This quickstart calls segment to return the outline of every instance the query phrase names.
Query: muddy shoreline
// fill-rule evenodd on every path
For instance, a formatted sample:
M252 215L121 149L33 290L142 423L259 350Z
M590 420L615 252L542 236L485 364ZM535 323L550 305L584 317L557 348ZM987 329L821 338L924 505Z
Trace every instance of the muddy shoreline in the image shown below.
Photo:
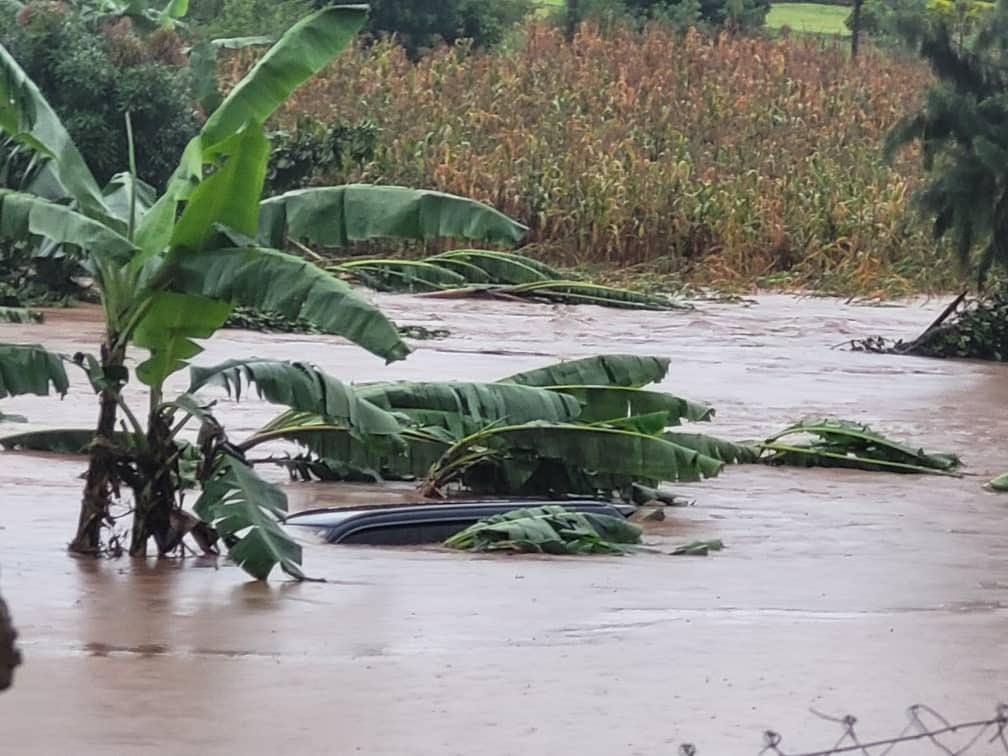
M25 657L14 688L0 696L5 753L247 753L484 754L671 754L682 741L696 742L700 754L756 754L763 728L780 730L789 749L827 747L838 735L807 710L858 714L862 737L897 733L907 704L927 701L951 718L981 718L1008 696L1008 499L982 491L980 482L1008 468L1008 366L841 352L829 346L868 333L902 337L920 332L941 306L856 307L833 300L769 296L750 307L706 303L689 313L631 313L597 309L377 297L397 322L451 330L448 339L418 343L410 359L392 366L328 337L225 332L210 343L200 363L251 355L310 360L344 379L490 379L562 358L612 351L664 354L673 360L664 388L718 408L711 432L734 439L758 438L803 415L832 414L858 420L934 450L960 453L969 473L962 479L871 474L853 471L731 468L718 480L676 489L694 500L648 536L657 543L721 537L729 549L708 559L648 556L589 559L487 558L437 552L305 545L305 566L329 584L250 583L238 569L194 559L144 562L75 559L66 555L80 489L80 461L35 455L0 455L0 589L14 612ZM0 326L0 341L38 342L67 353L94 346L101 327L92 312L53 312L41 327ZM96 408L84 381L77 378L64 402L31 398L3 402L4 410L29 416L28 426L0 425L0 432L91 424ZM294 508L374 500L379 490L300 484L288 487ZM221 402L221 415L233 432L251 431L271 413L260 401Z

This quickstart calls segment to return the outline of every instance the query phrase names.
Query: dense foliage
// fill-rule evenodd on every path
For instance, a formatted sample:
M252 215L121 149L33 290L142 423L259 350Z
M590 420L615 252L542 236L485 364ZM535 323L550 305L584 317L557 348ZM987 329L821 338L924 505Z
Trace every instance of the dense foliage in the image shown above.
M394 46L380 45L344 57L291 100L280 122L291 126L306 114L334 124L354 123L362 107L378 130L373 159L346 178L421 185L479 197L531 226L530 238L553 263L599 263L623 268L642 263L701 282L795 284L852 292L901 292L948 283L948 268L934 264L934 242L906 203L917 173L908 165L887 166L879 149L887 129L917 102L930 77L923 65L865 53L852 76L845 46L831 47L806 39L704 38L651 27L642 37L623 29L606 36L586 27L571 47L554 27L530 26L521 49L465 58L444 50L414 65ZM244 69L236 59L229 79Z
M181 38L168 28L141 35L129 18L106 20L60 2L35 2L18 11L14 24L0 24L0 43L9 50L58 111L96 178L104 184L127 163L127 141L124 114L130 112L135 141L144 147L137 154L137 171L144 180L160 186L168 179L186 142L196 133L199 125L193 102L189 72Z

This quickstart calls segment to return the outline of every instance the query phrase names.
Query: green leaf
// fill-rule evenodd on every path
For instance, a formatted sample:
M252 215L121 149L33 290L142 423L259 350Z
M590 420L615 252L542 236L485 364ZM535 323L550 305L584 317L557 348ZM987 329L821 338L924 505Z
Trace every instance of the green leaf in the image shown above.
M95 435L94 429L52 429L11 435L0 438L0 447L10 450L32 451L79 455L87 454ZM134 444L135 438L129 434L116 432L112 439L121 446L130 446Z
M320 472L323 466L328 468L327 479L336 479L367 470L384 480L415 480L426 475L431 467L455 441L448 432L438 428L404 429L397 437L387 436L356 437L346 428L313 413L288 411L273 420L240 445L242 451L247 451L264 442L282 440L298 444L313 453Z
M576 305L583 304L630 309L658 311L665 311L677 309L689 309L688 306L676 303L666 297L655 296L632 291L588 283L559 280L549 280L515 286L510 286L499 289L500 293L511 296L546 299L553 302Z
M45 316L41 312L19 307L4 307L0 306L0 322L5 323L20 323L31 324L43 322Z
M159 26L166 28L171 28L175 25L175 21L186 16L189 8L189 0L169 0L158 14L158 20Z
M193 393L207 386L219 385L239 401L245 384L255 384L259 396L269 402L286 406L294 410L318 414L330 421L337 421L345 425L350 431L362 436L397 435L401 428L394 416L360 397L353 387L344 384L313 365L306 363L252 358L244 360L232 360L210 367L193 367L190 371L191 382L187 392Z
M589 423L603 422L654 413L665 413L667 426L679 425L683 419L691 422L710 421L714 414L714 409L670 394L623 386L550 386L549 389L573 396L583 405L578 421Z
M465 280L462 276L452 271L427 262L402 260L366 259L359 260L355 259L331 269L335 272L350 274L367 286L380 291L403 292L431 291L464 284Z
M988 485L992 490L1000 492L1008 492L1008 473L1005 473L989 481Z
M168 376L185 366L187 360L200 353L203 348L192 340L209 338L223 325L231 311L230 303L194 296L169 292L158 292L152 295L152 303L133 335L133 343L150 351L150 358L138 366L136 372L139 379L148 386L160 386Z
M505 468L514 460L524 456L537 462L555 460L593 475L600 473L662 481L695 481L717 475L722 467L722 462L660 438L628 431L590 426L543 423L528 423L523 425L490 428L468 437L449 449L431 472L425 484L425 491L433 491L460 477L474 463L492 462ZM523 478L529 478L536 472L536 464L517 474L505 476L512 487Z
M220 154L224 156L224 164L198 185L192 193L181 216L175 225L171 241L173 247L197 251L202 250L216 234L215 225L220 224L246 235L254 235L258 225L259 206L269 153L269 144L261 127L255 123L248 123L243 129L221 145Z
M135 228L141 218L147 213L157 200L157 192L152 186L136 178L129 172L121 172L113 176L102 190L109 213L128 228L130 221L130 209L135 193L135 201L133 227Z
M40 345L0 345L0 398L29 394L44 396L50 394L50 388L64 397L70 387L61 356L50 352Z
M473 249L460 249L440 254L427 259L427 262L449 266L460 263L476 267L484 272L491 283L500 284L525 284L542 282L562 278L562 274L550 267L530 257L512 253ZM477 278L472 279L472 283L482 283Z
M593 385L639 387L661 381L668 374L669 358L616 354L608 354L561 362L541 368L516 374L499 380L503 382L542 387L576 385Z
M58 244L71 244L86 249L98 258L121 262L128 260L136 248L127 238L100 222L92 219L66 206L57 204L31 194L0 189L0 237L16 241L23 241L38 235Z
M259 36L249 37L223 38L211 40L192 46L189 56L189 68L194 83L193 94L205 112L211 112L219 106L223 99L218 88L217 63L219 51L225 49L242 49L246 47L270 45L276 41L273 37Z
M742 464L759 462L763 450L759 445L745 444L738 444L708 435L671 431L662 435L664 439L681 446L692 449L705 456L720 460L730 464Z
M201 131L204 145L214 145L226 139L250 121L264 124L277 107L283 104L295 89L330 63L343 49L347 47L366 21L367 5L327 7L308 16L292 26L239 83L231 91L220 106L208 118Z
M946 454L931 454L891 440L864 425L850 421L828 418L824 419L807 419L793 425L766 440L761 447L775 453L766 460L771 464L792 464L802 466L828 466L897 472L925 472L950 474L959 464L958 457ZM813 435L820 439L805 445L780 441L780 439L794 435Z
M172 285L178 291L252 307L261 312L276 312L291 321L303 320L313 323L319 331L342 336L390 362L404 358L409 352L396 327L375 307L354 293L349 285L301 258L274 250L259 248L226 248L198 255L180 255L174 261Z
M0 44L0 131L47 159L50 176L57 181L63 195L74 200L86 217L102 219L108 215L101 192L83 158L57 115L36 86L4 47Z
M251 576L259 580L265 580L278 563L283 571L298 580L304 580L305 576L301 569L302 549L277 523L287 515L287 500L285 494L277 487L261 479L241 461L227 454L222 454L216 460L212 476L204 485L203 491L193 509L199 517L214 527L228 547L230 557Z
M341 186L301 189L262 201L259 230L260 243L283 249L288 238L329 247L343 247L350 242L381 238L429 239L448 238L479 239L494 243L512 244L521 239L527 229L496 210L482 203L454 195L397 186L352 184Z
M621 554L633 550L632 546L640 543L642 531L640 527L621 518L601 514L575 512L556 505L518 509L484 519L446 540L443 544L450 548L480 551L500 550L574 555L581 554Z
M420 426L439 426L447 429L460 438L492 423L504 421L511 425L537 420L557 422L573 421L581 410L580 402L568 395L536 388L508 384L401 382L364 385L357 388L359 396L386 410L403 414L414 424Z

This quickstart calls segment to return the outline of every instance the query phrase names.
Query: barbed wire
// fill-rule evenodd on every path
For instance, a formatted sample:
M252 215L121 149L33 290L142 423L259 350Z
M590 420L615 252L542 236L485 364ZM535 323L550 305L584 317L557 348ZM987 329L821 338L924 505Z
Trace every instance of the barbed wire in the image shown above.
M886 756L893 753L920 754L919 746L925 741L934 749L929 752L951 756L969 754L976 746L992 746L995 750L972 751L978 756L996 753L1008 754L1008 705L1000 704L995 708L994 715L987 719L954 723L930 706L918 704L908 708L906 725L896 736L879 740L863 741L856 732L857 718L850 714L839 717L831 716L812 709L812 713L821 719L838 725L842 730L840 737L832 746L824 750L794 752L782 750L783 736L776 731L768 730L763 733L764 743L757 756L831 756L856 753L861 756ZM696 756L700 753L695 745L687 743L680 746L679 756ZM898 750L904 745L913 744L914 750Z

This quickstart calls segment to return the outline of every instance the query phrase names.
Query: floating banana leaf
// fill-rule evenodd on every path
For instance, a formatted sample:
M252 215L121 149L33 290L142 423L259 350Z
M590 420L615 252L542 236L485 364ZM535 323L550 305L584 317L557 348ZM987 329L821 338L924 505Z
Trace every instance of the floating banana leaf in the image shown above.
M1002 492L1008 492L1008 473L1005 473L989 481L988 486L991 490Z
M0 447L9 450L47 452L78 455L87 454L94 437L94 431L89 429L51 429L10 435L0 438ZM113 441L126 449L134 444L134 436L126 433L115 433Z
M781 464L801 466L826 466L908 473L953 474L959 465L959 459L953 455L929 453L889 439L865 425L850 421L829 418L825 419L806 419L767 439L761 447L774 453L766 460L771 464ZM812 435L819 439L807 444L784 442L780 439L795 435Z
M634 550L633 546L639 544L642 532L640 527L621 518L601 514L573 512L561 506L545 506L518 509L484 519L446 540L444 545L450 548L478 551L491 551L500 550L568 555L593 554L623 554Z
M24 308L14 307L0 307L0 323L41 323L44 319L43 313Z

